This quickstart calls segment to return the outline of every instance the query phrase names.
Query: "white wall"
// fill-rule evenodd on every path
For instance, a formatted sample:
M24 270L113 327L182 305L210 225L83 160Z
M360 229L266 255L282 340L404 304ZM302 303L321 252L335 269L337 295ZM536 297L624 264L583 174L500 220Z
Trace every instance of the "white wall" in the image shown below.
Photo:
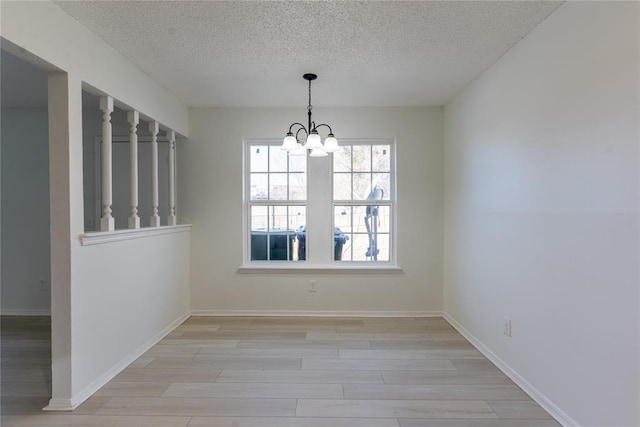
M73 383L74 397L86 398L107 380L138 356L164 334L177 326L176 321L183 319L189 312L189 270L190 248L189 231L181 233L164 235L91 246L81 247L77 254L75 272L78 285L74 290L72 300L74 322L73 345L74 368Z
M1 310L3 314L36 315L45 315L50 313L50 259L48 149L47 110L34 108L2 108L0 121L1 125L2 163L1 167L2 197L2 285Z
M58 69L49 76L48 97L51 257L52 356L52 397L48 409L72 409L114 375L133 357L150 345L189 312L189 232L151 237L96 246L81 246L79 236L84 232L82 109L82 88L92 87L139 111L144 117L153 119L187 136L187 108L122 56L51 2L3 2L0 28L4 48L15 48L14 54L41 64L44 60Z
M189 218L193 226L192 243L191 308L197 311L311 312L324 311L352 312L359 311L440 312L442 308L442 204L443 108L430 108L372 108L314 109L314 117L331 124L338 138L397 137L398 261L404 271L400 274L238 274L237 269L242 263L242 139L265 138L282 138L291 122L305 119L305 108L294 109L190 109L190 140L178 154L181 177L181 216ZM308 293L308 279L317 279L318 293ZM310 161L328 161L328 159L311 159Z
M541 394L566 423L587 426L639 426L639 308L638 125L639 65L638 3L567 2L445 107L445 312ZM512 318L513 338L503 336L503 315Z

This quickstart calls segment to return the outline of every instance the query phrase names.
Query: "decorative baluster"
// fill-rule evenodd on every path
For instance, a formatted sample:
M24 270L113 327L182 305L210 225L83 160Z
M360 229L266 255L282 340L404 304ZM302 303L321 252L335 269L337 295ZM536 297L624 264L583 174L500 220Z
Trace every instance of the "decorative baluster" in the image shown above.
M159 124L156 120L149 123L149 130L151 133L151 144L152 176L152 214L150 218L150 227L160 227L160 218L158 212L159 201L158 178L158 145L157 138L159 131Z
M115 228L114 218L112 216L112 135L111 114L113 111L113 98L109 96L102 96L100 99L100 108L103 114L102 123L102 160L101 165L102 187L102 204L101 231L113 231Z
M175 130L168 130L167 134L169 141L169 208L168 225L177 225L175 197L175 168L176 156L175 158L176 143Z
M129 229L136 229L140 228L140 219L138 215L138 142L137 127L139 123L139 112L134 110L127 113L128 120L130 127L130 178L131 192L130 190L131 197L130 201L131 207L131 213L128 222Z

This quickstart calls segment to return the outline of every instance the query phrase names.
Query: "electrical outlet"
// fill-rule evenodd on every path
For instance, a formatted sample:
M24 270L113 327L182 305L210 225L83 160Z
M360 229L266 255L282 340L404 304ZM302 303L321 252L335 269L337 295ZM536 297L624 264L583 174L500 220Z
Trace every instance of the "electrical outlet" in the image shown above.
M309 291L310 293L314 293L317 292L317 286L316 288L317 282L316 280L309 280Z
M511 320L509 317L505 316L503 320L504 320L503 325L503 332L505 336L510 337L512 336L512 329Z

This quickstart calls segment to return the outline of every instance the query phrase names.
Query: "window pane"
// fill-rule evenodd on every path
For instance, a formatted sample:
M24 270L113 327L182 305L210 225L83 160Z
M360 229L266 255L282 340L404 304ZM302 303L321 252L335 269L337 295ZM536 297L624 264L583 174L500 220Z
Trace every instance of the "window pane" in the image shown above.
M278 146L272 145L269 148L269 172L287 172L287 166L288 152L282 149Z
M340 228L334 228L334 260L339 261L343 259L343 255L346 251L347 255L350 259L351 256L350 251L350 247L347 251L346 245L349 240L350 240L350 236L346 233L342 232Z
M300 248L299 242L296 231L306 223L306 206L251 206L251 260L276 260L280 261L304 259L304 247ZM299 256L302 250L302 258Z
M268 214L267 216L268 211L266 206L251 206L251 231L258 230L266 230L268 227Z
M268 146L264 145L252 145L250 151L250 172L264 172L268 171Z
M375 193L375 199L380 200L390 200L391 190L390 173L374 173L372 179L374 186L380 189L383 193Z
M274 231L282 229L286 230L288 222L288 206L270 206L269 209L271 217L271 221L270 222L272 231Z
M333 153L333 172L351 172L351 146L340 146L340 150Z
M366 261L367 259L366 253L369 246L369 242L367 234L351 234L352 248L352 261Z
M333 200L352 200L351 187L351 174L343 173L334 173L333 187L334 185L333 194Z
M353 216L353 229L350 231L357 233L367 233L367 222L370 226L372 220L370 216L371 215L367 216L367 208L371 208L366 206L352 206Z
M365 210L365 216L369 216L369 224L373 232L374 231L388 233L390 232L390 206L367 206Z
M307 164L307 155L301 156L303 155L289 155L289 172L306 172Z
M334 226L347 233L351 233L351 222L352 218L351 213L351 206L334 206Z
M252 173L250 177L250 196L251 200L268 200L267 188L267 184L268 174L264 173Z
M389 238L389 234L366 235L368 234L352 234L353 257L353 261L387 261L390 259L390 255L388 246Z
M342 248L341 261L352 261L352 242L353 241L349 240L344 243L344 244Z
M269 200L287 200L287 173L270 173L269 192Z
M378 234L377 243L377 248L379 252L377 256L377 261L390 261L390 249L389 251L390 245L389 246L390 238L390 234Z
M390 172L390 145L373 145L373 161L372 163L373 171L386 172Z
M372 189L371 182L371 174L367 173L353 173L353 200L367 200L370 194Z
M306 216L306 206L289 206L289 219L290 229L295 231L293 242L293 250L292 259L301 261L306 260L306 225L307 221Z
M355 145L352 147L353 157L353 172L371 172L371 145Z
M334 251L339 248L339 243L343 243L341 261L389 261L390 257L389 243L390 239L390 206L373 206L369 205L351 206L339 206L334 206L334 225L340 230L335 230L334 239ZM338 260L337 256L333 258Z
M306 226L306 206L289 206L289 229L295 231L301 231L300 228Z
M289 173L289 200L306 200L307 194L307 190L306 173Z

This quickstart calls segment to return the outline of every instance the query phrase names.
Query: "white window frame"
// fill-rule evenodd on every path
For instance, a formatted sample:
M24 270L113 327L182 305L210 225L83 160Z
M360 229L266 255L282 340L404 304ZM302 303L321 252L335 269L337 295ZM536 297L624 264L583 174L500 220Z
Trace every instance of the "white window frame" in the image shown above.
M356 260L348 260L334 261L334 263L341 265L366 265L397 266L397 241L396 218L397 207L396 169L396 148L395 139L379 138L375 139L343 139L341 145L347 145L351 146L358 145L370 146L379 145L388 145L390 148L390 194L388 200L337 200L333 199L333 181L335 176L333 168L333 158L331 162L331 184L332 192L331 197L332 201L331 205L332 233L335 226L335 217L334 215L336 206L384 206L388 207L390 212L389 225L389 257L388 261ZM352 172L338 172L352 175L352 189L353 187L353 174L358 172L350 171Z
M303 200L251 200L251 175L250 166L251 148L257 145L265 145L279 147L282 142L272 139L253 139L244 141L243 158L243 226L243 266L253 265L267 267L265 266L277 265L280 267L285 267L292 264L306 263L308 259L308 251L305 260L300 261L286 260L251 260L251 208L254 206L264 206L268 208L270 206L304 206L308 216L309 209L308 202L308 187L309 163L307 158L306 170L307 180L307 199ZM287 183L289 180L289 176L287 176ZM267 254L270 248L267 247ZM270 170L266 173L272 173Z
M396 162L396 142L394 138L343 138L339 141L347 145L389 145L391 150L390 167L390 183L391 189L390 200L382 202L372 200L371 205L390 206L390 222L389 261L334 261L334 206L350 204L360 206L368 204L366 200L345 202L333 200L333 155L321 158L311 158L307 155L307 201L250 201L250 157L251 147L258 144L281 145L281 139L248 139L243 141L243 216L242 220L243 246L243 263L237 270L242 273L294 273L301 270L316 273L329 273L337 271L351 273L403 272L397 261L397 238L396 219L397 215ZM251 260L251 216L251 206L260 205L306 206L306 259L302 261L276 260Z

